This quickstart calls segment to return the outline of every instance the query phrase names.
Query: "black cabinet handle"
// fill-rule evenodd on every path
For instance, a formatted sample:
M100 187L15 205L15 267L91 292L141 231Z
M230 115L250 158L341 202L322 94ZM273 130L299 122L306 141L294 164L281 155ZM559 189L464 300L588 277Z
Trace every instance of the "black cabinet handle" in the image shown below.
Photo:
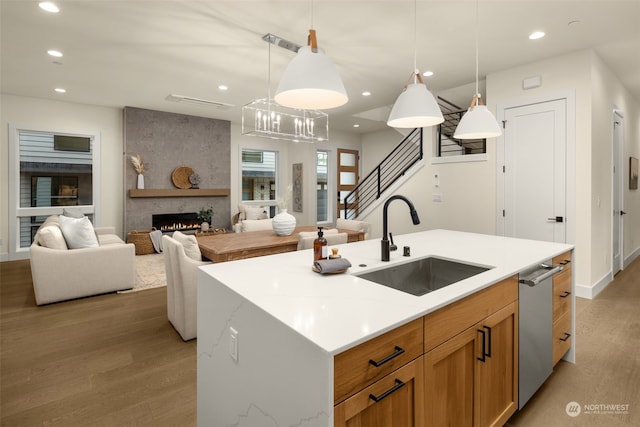
M569 264L570 262L571 264L571 260L562 260L564 261L560 261L559 264L564 266L565 265Z
M376 402L376 403L387 397L391 394L399 389L405 385L405 383L398 379L395 379L395 385L391 388L380 395L376 396L372 394L369 395L369 398Z
M486 362L486 357L485 359L486 353L486 334L484 330L480 329L476 330L482 335L482 353L481 357L477 357L477 361L478 360L482 362Z
M570 294L571 296L571 292L567 291L566 291L562 294L558 296L561 298L565 298L569 296Z
M491 357L492 349L491 351L492 339L492 331L491 327L485 326L482 327L488 330L488 347L488 351L486 354L487 357Z
M394 358L404 353L406 351L399 346L395 346L394 351L395 352L385 357L379 361L375 361L371 359L369 361L370 364L376 367L379 367L384 364L388 362Z
M559 338L560 341L566 342L571 336L571 334L565 332L564 335L566 335L562 338Z

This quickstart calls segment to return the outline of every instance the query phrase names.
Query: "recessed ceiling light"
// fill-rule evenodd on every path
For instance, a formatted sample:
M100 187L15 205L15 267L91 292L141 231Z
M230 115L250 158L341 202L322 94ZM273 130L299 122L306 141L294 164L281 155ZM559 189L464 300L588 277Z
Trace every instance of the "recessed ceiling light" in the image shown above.
M364 91L363 93L362 91L362 96L365 96L366 97L371 95L371 92L369 91Z
M48 50L47 53L51 56L58 57L62 57L63 55L60 51L54 50Z
M428 70L424 72L423 73L422 75L426 77L430 77L434 75L434 72L429 70Z
M219 90L224 91L228 90L228 86L224 85L219 85L218 88Z
M359 128L361 126L358 124L353 124L354 129L355 128Z
M529 35L529 39L531 40L535 40L543 38L545 35L546 34L542 31L535 31Z
M39 5L40 8L48 12L54 13L58 13L60 10L58 6L51 2L40 2Z
M62 88L55 88L55 90L54 88L55 92L62 93L66 93L66 89Z

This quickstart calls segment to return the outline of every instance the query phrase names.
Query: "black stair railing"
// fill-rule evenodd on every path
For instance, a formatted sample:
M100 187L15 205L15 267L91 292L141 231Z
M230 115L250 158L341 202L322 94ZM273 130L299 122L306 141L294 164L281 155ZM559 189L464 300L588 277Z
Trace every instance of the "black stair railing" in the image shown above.
M416 163L423 158L423 132L422 128L416 128L409 133L372 172L367 175L343 200L344 208L344 219L354 219L358 217L360 213L381 197L382 194L396 181L402 176Z
M486 139L469 139L465 140L455 139L453 136L462 116L467 112L458 106L438 96L438 103L443 114L445 121L438 126L437 157L445 156L449 153L453 153L457 155L464 154L477 154L486 152Z

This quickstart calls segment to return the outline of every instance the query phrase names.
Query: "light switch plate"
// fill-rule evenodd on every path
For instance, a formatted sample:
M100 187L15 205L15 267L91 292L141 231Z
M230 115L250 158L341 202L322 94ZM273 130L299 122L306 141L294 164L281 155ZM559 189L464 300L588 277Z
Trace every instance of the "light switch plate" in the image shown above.
M440 202L442 201L442 197L441 194L432 194L432 201L435 202Z

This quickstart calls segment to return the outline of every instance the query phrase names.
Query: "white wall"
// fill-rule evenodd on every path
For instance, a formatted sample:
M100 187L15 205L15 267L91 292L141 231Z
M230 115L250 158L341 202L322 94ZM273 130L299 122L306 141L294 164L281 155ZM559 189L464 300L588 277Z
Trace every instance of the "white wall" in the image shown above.
M401 202L393 202L389 207L389 231L398 235L415 231L439 228L489 234L495 234L495 144L489 141L487 161L432 164L431 159L434 153L435 133L434 128L424 128L424 161L421 167L410 179L395 190L384 195L381 199L385 200L392 194L401 194L410 199L415 206L422 223L415 227L411 222L406 205ZM393 128L377 132L364 135L362 141L364 164L362 177L367 175L403 138ZM364 219L372 224L372 236L379 239L382 235L382 204ZM432 202L432 194L440 194L442 202ZM440 187L434 187L434 174L439 175Z
M612 152L613 130L613 109L619 109L624 117L623 140L623 167L620 172L623 177L623 192L624 210L629 213L624 218L624 235L623 258L628 259L638 255L640 244L640 190L629 190L629 156L639 158L640 150L640 103L632 97L604 62L594 53L592 57L592 145L592 170L591 181L593 192L593 198L601 198L601 205L592 204L592 223L591 232L593 237L592 258L601 257L603 262L592 262L591 276L594 282L611 273L612 269L612 240L611 214L613 210L611 172L613 165Z
M591 141L590 125L591 121L591 99L590 90L591 80L589 51L581 51L572 54L553 58L492 74L487 76L487 90L488 106L492 111L496 111L496 105L506 103L512 104L518 102L525 104L530 100L554 96L558 93L570 90L575 91L576 115L576 208L577 216L574 220L576 229L576 242L568 242L576 244L576 282L584 284L591 283L589 267L591 260L591 237L589 232L591 221L591 184L590 173L591 153L590 149ZM534 89L522 90L522 80L533 76L541 76L542 86Z
M525 103L531 99L538 99L564 91L575 90L576 112L576 127L575 131L576 147L575 169L576 193L575 243L576 249L576 282L583 296L594 296L596 287L607 285L611 270L611 149L612 137L611 116L614 103L624 110L629 110L625 118L625 156L632 152L638 153L638 102L631 97L617 79L591 50L582 50L571 54L553 58L492 74L487 77L487 94L489 108L495 111L497 104L520 102ZM629 205L630 214L624 221L633 222L633 227L625 227L625 257L638 250L638 211L631 213L636 202ZM522 90L522 79L541 75L542 86L531 90Z
M13 181L13 177L9 177L9 124L25 127L50 128L54 130L69 130L98 131L101 136L101 150L100 154L102 177L100 190L96 196L96 201L99 205L99 212L96 217L98 225L114 225L118 233L122 236L123 218L123 170L122 109L109 108L39 99L5 94L0 94L1 128L0 134L0 173L0 199L2 203L0 213L0 236L2 240L0 247L0 259L7 259L10 221L8 201L9 197L9 180Z

